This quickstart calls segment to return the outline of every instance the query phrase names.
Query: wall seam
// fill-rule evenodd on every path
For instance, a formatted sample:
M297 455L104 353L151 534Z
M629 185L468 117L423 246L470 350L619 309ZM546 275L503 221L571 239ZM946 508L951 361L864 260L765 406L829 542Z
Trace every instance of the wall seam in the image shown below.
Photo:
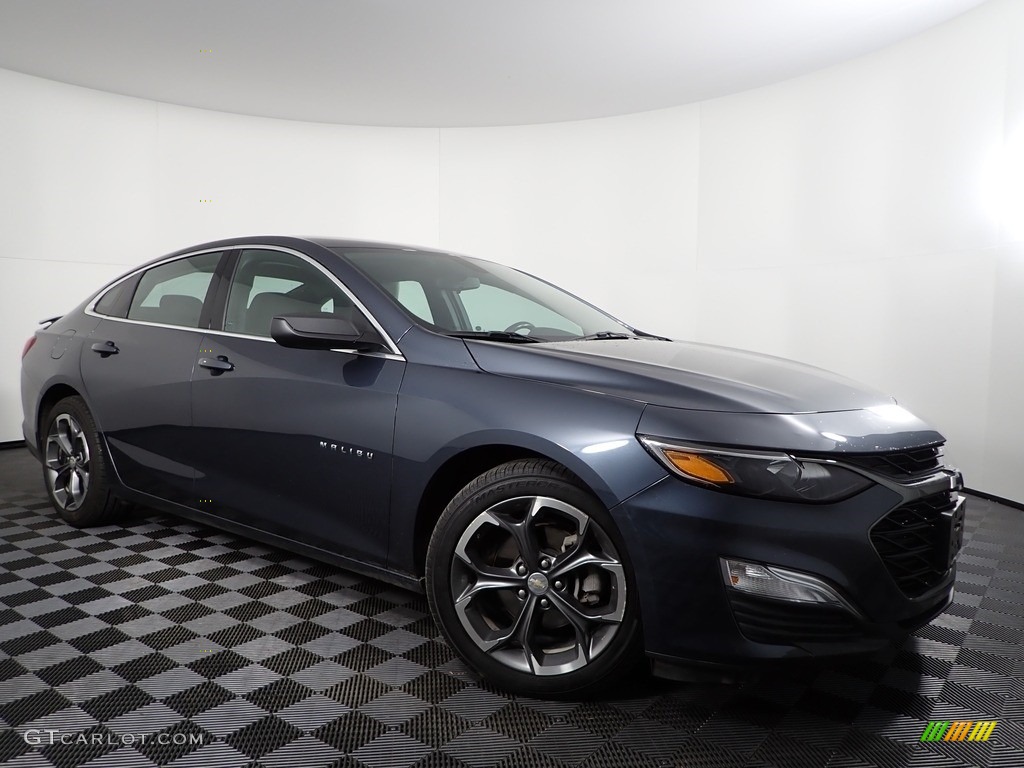
M436 247L442 247L442 210L443 206L442 195L442 133L443 129L439 127L437 129L437 235Z

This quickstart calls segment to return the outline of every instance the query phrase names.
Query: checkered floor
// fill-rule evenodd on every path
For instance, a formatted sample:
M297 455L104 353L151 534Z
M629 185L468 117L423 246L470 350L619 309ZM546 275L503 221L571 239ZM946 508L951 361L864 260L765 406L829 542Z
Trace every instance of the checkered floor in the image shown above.
M0 451L0 765L117 768L144 766L399 768L410 766L494 766L635 768L669 766L890 767L903 766L1024 766L1024 512L972 498L955 605L902 646L867 659L762 672L733 685L669 683L644 678L608 700L577 702L538 701L509 696L470 675L439 637L421 596L173 517L142 513L117 525L80 532L61 523L44 498L38 466L23 449ZM919 742L928 720L998 720L988 742Z

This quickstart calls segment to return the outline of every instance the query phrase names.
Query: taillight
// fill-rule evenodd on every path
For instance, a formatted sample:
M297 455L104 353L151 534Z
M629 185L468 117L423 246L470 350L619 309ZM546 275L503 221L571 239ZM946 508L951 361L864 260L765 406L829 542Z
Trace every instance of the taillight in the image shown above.
M34 345L36 341L36 336L34 335L25 342L22 353L22 359L26 356L30 350Z

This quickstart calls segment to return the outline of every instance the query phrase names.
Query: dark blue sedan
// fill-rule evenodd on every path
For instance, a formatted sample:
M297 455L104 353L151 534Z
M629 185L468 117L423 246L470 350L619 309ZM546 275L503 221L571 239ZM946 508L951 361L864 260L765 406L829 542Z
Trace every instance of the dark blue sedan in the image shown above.
M930 621L950 603L964 515L961 475L942 463L943 437L883 394L822 370L752 353L667 339L631 327L553 285L508 267L444 252L376 243L272 236L217 241L162 257L124 275L36 333L26 346L22 369L23 427L28 447L40 458L50 499L63 519L76 527L105 523L129 503L159 508L426 592L436 621L450 643L473 668L508 689L535 696L581 694L622 674L646 653L656 672L670 675L680 660L716 663L848 653L876 649Z

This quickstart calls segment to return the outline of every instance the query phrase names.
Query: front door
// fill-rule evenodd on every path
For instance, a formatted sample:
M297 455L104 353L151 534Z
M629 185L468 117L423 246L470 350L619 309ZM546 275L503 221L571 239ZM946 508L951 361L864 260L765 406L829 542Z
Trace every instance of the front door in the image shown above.
M334 278L309 259L279 250L242 250L228 293L223 333L208 333L198 350L192 383L192 404L197 463L196 498L198 507L219 516L366 562L382 564L386 561L394 423L398 394L405 363L393 356L282 348L270 338L270 319L283 314L339 314L358 323L366 320Z

